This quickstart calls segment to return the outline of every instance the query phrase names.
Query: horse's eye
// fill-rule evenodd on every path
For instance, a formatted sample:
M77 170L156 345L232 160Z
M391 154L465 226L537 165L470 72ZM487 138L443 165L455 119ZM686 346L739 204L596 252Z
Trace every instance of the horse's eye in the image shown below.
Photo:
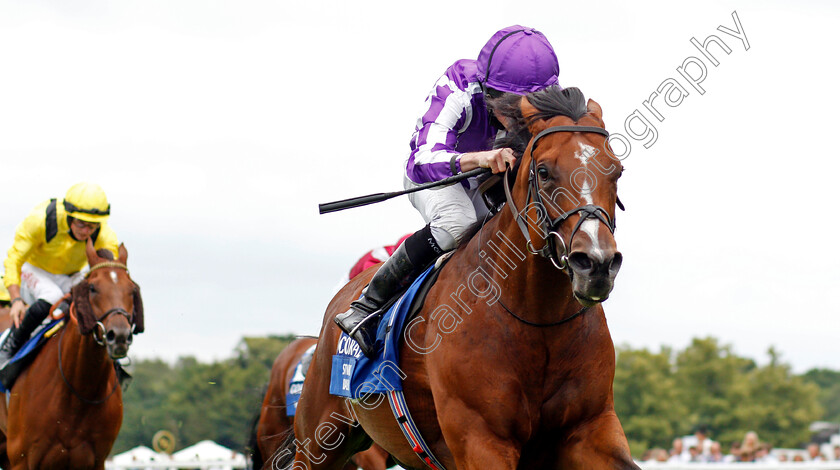
M539 167L537 171L538 174L541 180L547 180L549 176L549 171L544 167Z
M89 287L89 293L92 294L96 294L97 292L97 291L96 287L92 284L90 284Z

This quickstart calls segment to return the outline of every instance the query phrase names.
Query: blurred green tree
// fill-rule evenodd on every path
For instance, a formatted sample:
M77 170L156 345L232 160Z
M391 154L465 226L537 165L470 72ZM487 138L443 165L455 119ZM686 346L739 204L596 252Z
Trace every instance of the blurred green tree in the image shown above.
M673 437L685 432L688 409L682 401L675 384L672 361L672 350L663 347L657 354L646 349L634 350L627 346L617 348L617 362L614 383L615 408L627 436L633 454L638 456L647 449L657 446L668 448Z
M139 445L151 446L154 434L160 430L168 430L176 436L176 450L206 439L237 450L244 449L251 422L258 413L274 359L296 337L292 335L244 338L236 348L234 357L208 364L202 363L191 357L181 358L172 366L160 360L139 360L133 367L134 380L124 396L124 416L122 428L112 453L118 453Z

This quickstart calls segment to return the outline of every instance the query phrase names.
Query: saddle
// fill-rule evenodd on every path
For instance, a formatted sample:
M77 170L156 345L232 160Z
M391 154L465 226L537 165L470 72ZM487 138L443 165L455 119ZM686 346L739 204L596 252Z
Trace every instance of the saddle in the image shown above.
M377 331L376 348L379 354L374 358L369 358L363 354L356 341L343 332L339 339L336 353L333 358L330 387L330 394L356 399L367 393L386 393L394 389L402 390L401 379L395 369L398 362L399 343L405 329L422 308L427 295L450 256L444 255L425 271L401 294L387 303ZM366 388L360 393L358 392L362 384L375 385L374 389Z
M30 338L13 357L0 371L0 392L9 392L17 378L35 358L38 352L46 342L51 337L65 325L64 319L53 320L51 318L48 322L44 323L35 330ZM0 338L0 342L5 341L11 330L6 330Z
M343 331L339 339L336 353L332 359L329 393L352 400L357 400L370 393L381 393L386 395L396 420L408 443L421 460L434 470L445 470L423 439L409 412L403 393L402 379L406 376L399 368L399 343L405 332L424 305L426 297L449 257L445 255L420 275L405 292L384 313L377 332L377 349L379 353L376 358L369 358L363 354L357 343Z

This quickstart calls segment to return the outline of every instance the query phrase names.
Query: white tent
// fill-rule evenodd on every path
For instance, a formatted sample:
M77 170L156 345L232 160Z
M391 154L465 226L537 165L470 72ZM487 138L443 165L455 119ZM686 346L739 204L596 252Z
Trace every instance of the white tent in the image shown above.
M115 455L112 460L113 464L126 465L146 463L166 461L170 460L168 455L158 453L151 449L145 446L139 446L119 454Z
M172 454L172 460L179 462L221 462L227 464L245 465L246 460L244 455L227 448L209 440L205 440L197 443ZM232 468L228 466L223 467L221 466L217 468Z

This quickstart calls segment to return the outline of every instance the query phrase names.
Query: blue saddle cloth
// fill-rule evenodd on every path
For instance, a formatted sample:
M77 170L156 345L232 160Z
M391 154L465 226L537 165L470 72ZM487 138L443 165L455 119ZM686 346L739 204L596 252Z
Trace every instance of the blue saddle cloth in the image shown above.
M36 356L37 352L48 338L44 336L58 324L65 320L61 319L58 320L53 320L44 326L40 327L14 356L0 372L0 392L6 393L10 390L16 378Z
M402 296L384 313L377 330L376 348L379 352L376 358L369 358L362 353L356 341L343 332L339 340L336 353L333 357L330 384L330 394L355 399L370 393L386 393L397 390L402 390L402 373L398 367L399 340L412 304L415 297L434 267L433 265L420 275Z
M300 398L303 388L303 384L313 357L317 344L314 344L306 350L297 364L292 378L290 382L286 397L286 415L290 417L295 416L297 404Z

